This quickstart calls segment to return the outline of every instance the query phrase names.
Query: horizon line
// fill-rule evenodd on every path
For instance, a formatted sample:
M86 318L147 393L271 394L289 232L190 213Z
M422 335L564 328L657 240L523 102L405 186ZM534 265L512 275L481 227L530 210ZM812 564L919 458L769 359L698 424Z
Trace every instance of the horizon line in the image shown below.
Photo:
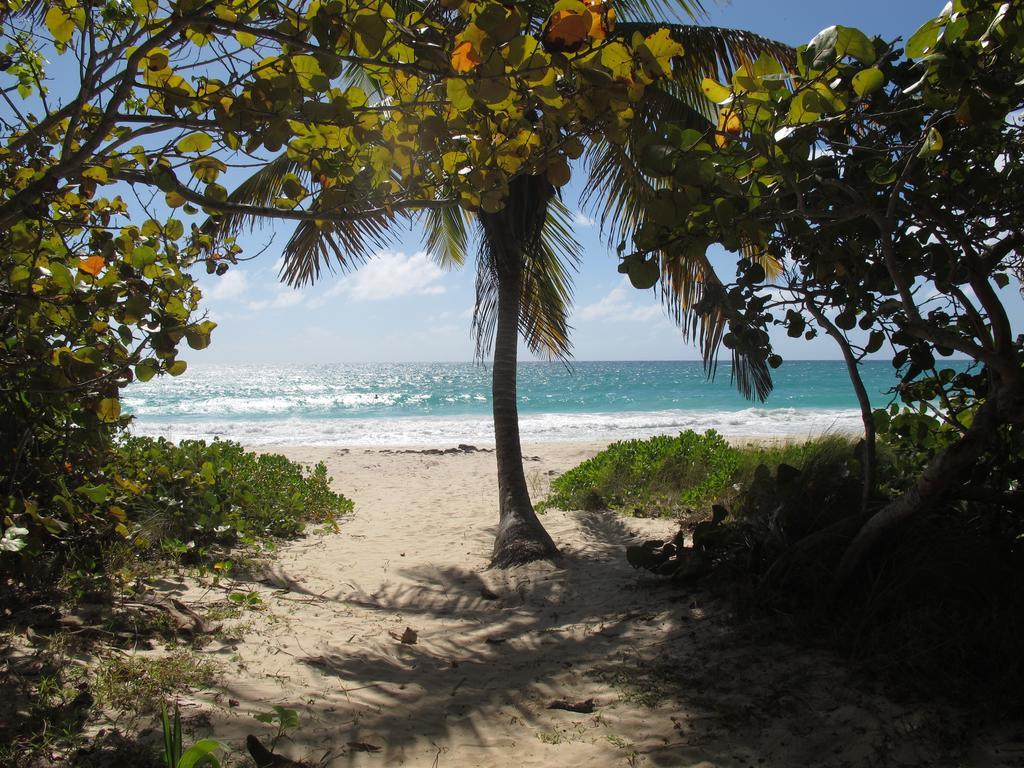
M422 364L471 364L490 365L492 360L481 361L469 359L458 360L448 359L446 360L350 360L328 361L260 361L232 362L214 362L207 360L192 361L187 359L188 364L241 365L361 365L375 364L382 365ZM572 359L568 361L527 359L518 361L518 364L538 364L563 366L578 363L704 363L700 358L682 358L680 359ZM787 363L827 362L845 364L843 358L786 358L783 362L783 366ZM860 361L867 363L891 363L891 359L879 358ZM943 359L953 362L970 361L965 357L952 357ZM717 367L732 367L732 361L727 360L719 362Z

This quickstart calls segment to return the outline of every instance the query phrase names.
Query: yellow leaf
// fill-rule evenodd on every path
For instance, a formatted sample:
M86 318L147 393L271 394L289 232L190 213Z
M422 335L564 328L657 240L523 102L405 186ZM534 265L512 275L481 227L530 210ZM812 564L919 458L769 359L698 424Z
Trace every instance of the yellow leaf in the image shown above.
M541 39L546 51L551 52L575 52L581 49L588 40L594 18L590 11L580 3L581 12L571 9L557 11L550 16L544 28Z
M179 152L186 153L194 152L198 153L205 152L212 147L212 138L204 132L197 132L186 136L178 142L176 146Z
M79 270L88 274L94 277L98 276L105 266L105 261L102 256L94 255L80 260L78 266Z
M107 183L109 177L106 168L98 166L89 168L82 172L82 177L88 179L95 181L101 184Z
M458 44L451 54L451 62L453 70L458 73L463 73L471 71L482 62L482 59L477 51L475 50L471 41L466 40Z
M583 0L588 9L592 17L590 32L590 37L595 40L602 40L606 39L608 34L613 28L615 19L615 12L610 3L603 0Z
M121 409L119 400L115 398L105 398L100 401L96 408L97 414L102 421L108 422L115 421L120 417Z
M711 78L703 78L701 87L703 92L708 99L713 102L719 104L726 102L732 97L732 91Z
M738 136L742 131L743 125L739 114L735 111L731 109L721 109L719 115L718 127L716 135L716 144L720 149L728 146L731 137Z
M644 40L644 44L660 69L663 76L671 73L671 59L684 53L684 47L672 38L668 29L662 28L653 34L648 36Z
M64 9L57 6L51 6L47 12L44 19L47 28L57 43L66 44L70 41L73 33L76 27L75 20Z

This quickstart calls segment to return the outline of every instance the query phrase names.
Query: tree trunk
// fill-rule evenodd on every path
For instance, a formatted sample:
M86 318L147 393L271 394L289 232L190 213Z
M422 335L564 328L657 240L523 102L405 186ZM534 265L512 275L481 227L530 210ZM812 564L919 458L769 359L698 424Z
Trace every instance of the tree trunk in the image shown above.
M972 468L985 451L994 441L999 427L1009 423L1020 423L1024 414L1024 388L1018 382L993 388L992 394L979 408L969 429L959 441L934 457L911 488L870 517L860 530L844 553L835 575L834 588L837 593L849 585L885 534L908 519L947 497L962 480L966 471Z
M834 339L841 349L850 379L858 401L864 430L863 448L861 514L867 515L871 497L874 491L877 461L876 450L877 438L870 400L859 371L859 363L848 340L835 324L828 320L823 312L810 295L805 301L805 305L817 322Z
M522 462L517 403L517 356L520 304L521 269L517 259L510 258L498 267L498 301L492 376L493 417L495 434L499 500L499 524L492 555L491 567L503 568L558 557L559 551L535 513L530 499Z

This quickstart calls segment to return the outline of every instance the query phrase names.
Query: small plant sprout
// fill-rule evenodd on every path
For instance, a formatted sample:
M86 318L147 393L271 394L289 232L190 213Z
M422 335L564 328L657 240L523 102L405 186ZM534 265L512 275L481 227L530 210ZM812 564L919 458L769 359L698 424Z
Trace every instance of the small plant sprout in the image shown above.
M220 742L212 739L202 739L196 742L186 750L183 750L183 734L179 708L175 703L173 719L169 717L167 705L162 703L161 716L164 748L162 758L164 768L220 768L221 764L214 753L225 748Z
M277 731L271 739L270 746L272 752L278 741L284 737L289 730L293 730L299 727L299 714L296 709L275 705L271 711L254 715L255 719L261 722L277 726Z

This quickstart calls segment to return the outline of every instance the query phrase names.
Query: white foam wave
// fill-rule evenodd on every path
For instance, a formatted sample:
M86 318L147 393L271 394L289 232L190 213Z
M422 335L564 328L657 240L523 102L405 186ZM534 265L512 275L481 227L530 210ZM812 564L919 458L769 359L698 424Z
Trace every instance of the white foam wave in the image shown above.
M553 413L520 416L520 429L523 442L588 442L609 441L676 433L689 429L701 432L711 428L728 437L812 437L831 432L853 433L861 429L860 413L855 410L824 410L781 408L749 408L736 411L672 410L649 412L605 413ZM250 446L286 445L337 446L447 446L461 443L494 444L493 426L490 417L435 418L335 419L296 418L264 420L217 420L201 421L149 420L144 417L133 423L134 434L166 437L172 440L220 438L234 440Z

